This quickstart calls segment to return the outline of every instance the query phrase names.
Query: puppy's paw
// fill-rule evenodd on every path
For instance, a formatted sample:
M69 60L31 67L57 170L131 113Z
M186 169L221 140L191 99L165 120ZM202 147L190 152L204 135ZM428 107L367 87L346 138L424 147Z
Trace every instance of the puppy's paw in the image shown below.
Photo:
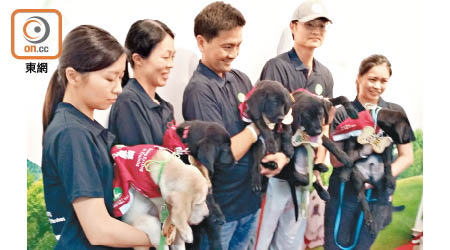
M160 243L161 225L159 218L153 216L143 215L144 216L140 216L136 217L136 218L132 224L135 227L141 230L147 234L150 240L151 244L155 246L159 246Z
M184 242L188 243L192 243L193 241L193 234L192 229L188 226L182 230L178 230L178 233L180 233L180 235Z
M273 170L277 169L278 167L277 163L273 161L269 161L271 162L262 163L260 164L264 167L268 169Z
M174 225L172 224L171 223L166 225L166 223L164 223L163 230L163 234L166 239L166 244L168 245L172 245L175 239L176 235L176 229Z
M319 196L322 200L326 202L329 201L330 197L329 192L322 187L324 186L321 186L317 181L313 183L313 186L316 190Z
M260 184L252 184L252 191L257 194L261 192L262 190L262 185Z
M316 163L315 165L314 163L314 168L312 169L317 170L322 173L327 172L329 169L325 164L321 163Z
M257 194L261 192L262 188L262 175L259 173L254 172L253 174L252 172L252 191Z
M368 211L364 213L364 220L366 225L370 227L372 227L372 226L374 223L373 218L370 212L371 211Z
M223 225L225 222L225 218L222 211L217 203L213 204L210 204L209 210L211 211L210 216L209 214L210 219L214 224Z

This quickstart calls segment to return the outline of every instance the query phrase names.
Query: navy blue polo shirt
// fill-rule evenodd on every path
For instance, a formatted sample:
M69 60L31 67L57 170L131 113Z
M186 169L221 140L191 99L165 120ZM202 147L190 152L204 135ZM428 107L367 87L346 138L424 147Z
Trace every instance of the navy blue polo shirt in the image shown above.
M168 123L174 120L173 106L164 100L157 94L155 96L160 103L159 105L153 101L136 79L131 78L126 85L111 109L108 128L113 134L117 136L117 142L123 144L131 146L141 144L149 144L162 145L164 132L166 131Z
M330 98L333 97L333 87L334 83L330 70L315 59L313 59L313 69L310 76L307 78L308 70L298 56L293 48L289 51L281 54L276 57L269 60L264 66L260 76L260 80L273 80L281 83L291 92L292 92L300 88L306 89L312 93Z
M75 213L72 203L79 197L104 198L108 213L113 217L113 195L112 191L113 171L112 160L109 153L115 136L99 124L82 113L70 104L61 102L57 107L56 112L46 131L43 145L42 168L45 199L48 217L52 226L54 234L59 238L54 249L113 249L108 247L90 245Z
M238 94L240 93L245 94L252 89L252 85L250 79L243 73L237 70L232 69L230 72L226 72L222 78L202 63L200 62L184 91L182 109L183 116L185 120L195 120L212 121L220 123L233 136L242 131L246 125L240 118ZM243 158L230 168L222 169L216 166L214 176L212 177L213 193L214 197L220 206L226 218L227 222L236 220L255 212L259 209L260 201L259 196L252 192L251 181L251 157L248 151Z

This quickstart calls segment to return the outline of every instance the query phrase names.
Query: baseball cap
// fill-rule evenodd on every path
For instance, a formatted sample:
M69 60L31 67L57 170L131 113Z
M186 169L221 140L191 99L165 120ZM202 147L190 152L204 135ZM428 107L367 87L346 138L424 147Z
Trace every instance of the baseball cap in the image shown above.
M332 22L328 15L328 12L325 5L324 5L323 1L319 0L307 0L301 3L296 9L293 14L291 20L293 21L297 20L301 22L307 22L322 17L328 19L332 24Z

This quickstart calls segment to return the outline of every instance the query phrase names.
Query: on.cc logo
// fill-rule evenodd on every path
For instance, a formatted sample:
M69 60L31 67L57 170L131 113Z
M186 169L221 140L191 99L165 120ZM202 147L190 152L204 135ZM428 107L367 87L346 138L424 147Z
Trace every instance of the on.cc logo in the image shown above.
M44 18L38 16L35 16L28 18L23 27L23 31L25 39L31 43L36 44L43 42L47 39L50 33L50 27L48 23Z
M62 17L60 12L55 9L16 9L11 15L11 52L14 58L19 59L36 59L40 60L45 59L56 59L60 56L62 49Z

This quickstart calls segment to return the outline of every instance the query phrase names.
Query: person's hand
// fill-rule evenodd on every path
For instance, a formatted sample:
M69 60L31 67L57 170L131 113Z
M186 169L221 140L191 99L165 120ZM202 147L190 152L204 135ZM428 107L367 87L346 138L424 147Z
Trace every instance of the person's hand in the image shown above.
M278 153L266 155L261 161L261 162L266 163L272 161L276 162L278 166L278 168L274 170L272 170L262 167L260 173L266 176L267 177L272 177L280 173L281 171L288 162L289 164L289 159L285 154L281 152L276 152Z

